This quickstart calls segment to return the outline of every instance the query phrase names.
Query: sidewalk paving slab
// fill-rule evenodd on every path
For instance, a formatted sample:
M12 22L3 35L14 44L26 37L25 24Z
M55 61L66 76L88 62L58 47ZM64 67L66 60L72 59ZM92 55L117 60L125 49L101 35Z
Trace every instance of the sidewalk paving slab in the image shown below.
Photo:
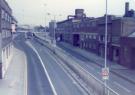
M12 59L7 71L5 75L4 79L0 80L0 95L26 95L27 93L27 70L26 61L26 57L24 53L24 52L21 51L14 47L13 55L13 59Z

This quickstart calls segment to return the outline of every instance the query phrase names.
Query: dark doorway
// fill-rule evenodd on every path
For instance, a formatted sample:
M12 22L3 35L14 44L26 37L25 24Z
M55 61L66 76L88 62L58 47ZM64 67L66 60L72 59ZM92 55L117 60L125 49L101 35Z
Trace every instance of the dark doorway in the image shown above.
M60 34L60 41L63 41L63 36L64 35Z
M73 45L76 46L80 46L79 40L80 42L80 38L79 34L74 34L73 37Z

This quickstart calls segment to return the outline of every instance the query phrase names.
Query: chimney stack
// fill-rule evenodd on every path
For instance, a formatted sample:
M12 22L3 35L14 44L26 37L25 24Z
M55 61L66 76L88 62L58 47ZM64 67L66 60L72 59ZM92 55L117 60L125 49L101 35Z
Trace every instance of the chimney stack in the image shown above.
M127 16L127 14L129 10L129 2L126 2L125 5L125 13Z

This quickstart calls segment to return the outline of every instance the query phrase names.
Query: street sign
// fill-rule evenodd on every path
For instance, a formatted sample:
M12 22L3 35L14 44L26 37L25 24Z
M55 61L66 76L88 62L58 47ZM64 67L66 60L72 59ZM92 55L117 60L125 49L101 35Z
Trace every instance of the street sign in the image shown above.
M108 80L109 78L109 68L102 68L102 79L104 80Z

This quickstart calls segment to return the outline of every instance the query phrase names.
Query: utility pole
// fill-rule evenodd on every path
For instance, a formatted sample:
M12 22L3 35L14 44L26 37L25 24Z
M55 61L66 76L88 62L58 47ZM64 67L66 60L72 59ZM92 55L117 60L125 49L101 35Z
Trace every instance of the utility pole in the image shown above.
M106 78L104 80L105 94L107 93L107 95L109 95L109 91L107 89L107 81L109 78L109 68L107 66L107 56L108 50L107 52L108 48L108 0L106 0L106 6L105 19L105 62L103 72L106 74L104 74Z

